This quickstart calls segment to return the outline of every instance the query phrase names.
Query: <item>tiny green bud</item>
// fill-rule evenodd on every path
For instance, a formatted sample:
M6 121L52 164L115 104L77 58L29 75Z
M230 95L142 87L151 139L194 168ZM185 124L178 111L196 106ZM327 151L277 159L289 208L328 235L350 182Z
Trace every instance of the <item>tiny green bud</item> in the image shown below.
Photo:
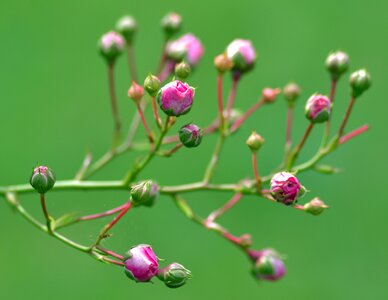
M180 31L182 23L182 19L180 15L175 13L169 13L162 18L161 25L163 29L165 32L166 38L168 39L175 34Z
M131 16L124 16L120 19L119 19L116 25L116 30L123 36L126 41L127 44L132 44L133 40L133 38L137 30L137 24L135 19Z
M161 81L160 80L157 76L151 74L147 76L144 82L144 88L150 96L155 97L160 89L161 85Z
M233 61L230 59L228 57L226 53L224 53L219 55L214 58L214 64L219 73L224 73L232 69L233 67Z
M349 66L349 59L348 55L344 52L340 51L338 51L331 53L327 58L325 64L327 69L331 75L332 80L338 80L342 74L346 72L348 70Z
M183 61L175 65L175 73L179 80L184 80L189 76L191 72L191 68L189 64Z
M34 169L30 179L30 183L33 188L40 194L44 194L51 189L54 185L56 181L55 175L51 169L45 166L41 166L34 168Z
M364 69L362 69L352 73L350 77L350 84L352 91L352 95L356 98L358 97L371 86L371 77L369 73Z
M297 99L300 95L301 94L301 90L299 86L295 83L293 82L289 82L283 89L283 94L289 105L293 105Z
M257 152L261 147L264 142L265 141L263 137L254 131L253 131L247 140L246 143L251 150L253 152Z
M154 182L150 180L146 180L136 184L131 187L131 195L132 203L134 206L138 206L142 205L150 207L154 204L159 195L159 189L158 185Z
M159 270L157 275L159 279L165 283L167 287L172 288L177 288L183 286L191 277L191 271L185 268L185 267L178 263L172 263L166 267Z
M328 206L322 201L318 198L316 197L309 202L304 205L304 211L305 211L313 215L317 215L321 214L324 210L328 208Z

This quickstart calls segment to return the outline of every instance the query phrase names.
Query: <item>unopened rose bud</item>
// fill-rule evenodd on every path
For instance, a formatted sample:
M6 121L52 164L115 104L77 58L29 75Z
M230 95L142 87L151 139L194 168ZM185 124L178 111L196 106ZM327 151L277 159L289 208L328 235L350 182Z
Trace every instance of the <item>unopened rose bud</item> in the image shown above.
M348 55L344 52L340 51L338 51L331 53L327 58L325 64L328 71L330 72L332 80L338 80L342 74L346 72L348 70L349 66L349 59Z
M233 63L233 69L243 72L252 69L256 60L256 54L255 50L252 45L251 41L247 40L240 39L236 39L228 45L226 50L227 56Z
M138 282L148 282L157 274L158 270L158 259L150 245L142 244L132 248L128 251L124 257L124 269L126 274L129 278Z
M199 127L196 125L192 123L191 123L181 127L179 131L179 138L182 144L186 147L190 148L199 146L202 140L203 134L203 130Z
M132 81L132 84L128 91L128 97L133 100L137 103L140 103L141 100L144 95L144 90L142 86L138 84L134 81Z
M168 57L173 60L179 62L183 60L187 61L192 67L196 66L203 55L204 50L201 41L197 37L192 34L187 34L174 41L169 42L166 47L166 52Z
M55 175L51 169L45 166L41 166L34 168L34 169L30 179L30 183L33 188L40 194L44 194L51 189L54 185L56 181L56 179Z
M224 112L224 117L229 120L228 121L230 125L234 124L244 113L241 109L236 108L232 108L232 109L229 115L229 119L227 116L228 115L226 109Z
M116 25L116 29L125 39L127 43L128 44L132 44L134 36L137 30L137 23L135 19L131 16L124 16L120 19L119 19Z
M264 249L259 251L255 251L257 258L254 263L253 269L253 273L256 278L261 280L274 281L278 280L283 277L286 273L286 269L283 261L279 254L275 250L271 249Z
M184 83L178 80L175 80L163 86L160 90L157 95L157 99L159 104L161 108L167 115L172 116L178 116L183 115L189 112L192 106L194 97L194 88L190 87L187 83Z
M352 73L350 77L350 84L352 91L352 95L356 98L358 97L371 86L371 77L369 73L364 69L362 69Z
M159 78L158 77L151 74L147 76L144 82L144 88L150 96L155 97L160 89L161 85L161 82Z
M262 96L265 102L267 103L271 103L275 101L277 97L277 95L281 93L281 89L277 88L276 89L268 88L264 88L262 92Z
M296 203L297 199L303 195L306 189L300 184L298 180L293 174L286 172L281 172L276 174L272 177L270 185L271 185L270 189L271 193L275 200L282 203L286 205L291 205Z
M313 94L308 100L305 107L305 114L306 116L311 122L316 123L320 123L325 122L330 119L331 112L331 108L332 104L329 98L323 95L319 94Z
M159 195L159 185L154 182L150 180L146 180L136 184L131 187L131 199L132 203L134 206L138 206L142 205L150 207L150 206L154 205L155 202Z
M123 52L125 44L125 40L124 39L121 35L116 32L112 31L110 31L102 36L99 42L99 49L102 56L110 63L114 62L115 59Z
M158 278L165 283L167 287L173 288L177 288L183 286L192 277L191 275L191 271L185 268L185 267L178 263L172 263L166 267L159 270L157 274Z
M191 68L189 64L183 61L175 65L175 73L178 78L184 80L189 76L191 72Z
M175 34L180 31L182 23L182 19L180 15L176 13L173 12L166 15L162 18L161 25L164 31L165 31L166 37L167 39L174 35Z
M226 53L224 53L219 55L214 58L214 64L219 73L224 73L232 69L233 68L233 64L232 60L229 59Z
M257 152L261 147L264 142L265 141L263 137L254 131L253 131L247 140L246 143L251 150L253 152Z
M328 208L328 207L323 201L316 197L309 202L304 205L304 210L309 213L314 215L318 215Z
M295 83L291 82L292 83L288 83L283 89L283 94L289 105L294 105L295 102L300 95L301 94L301 90L299 86Z

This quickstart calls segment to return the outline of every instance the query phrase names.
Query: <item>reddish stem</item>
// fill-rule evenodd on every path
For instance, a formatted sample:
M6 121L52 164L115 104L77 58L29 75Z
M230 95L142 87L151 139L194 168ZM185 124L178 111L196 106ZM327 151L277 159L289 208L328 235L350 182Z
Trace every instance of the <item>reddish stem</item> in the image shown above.
M124 261L124 257L115 252L104 248L100 246L97 246L96 248L104 253L116 258L122 261L123 259Z
M223 74L219 73L217 77L217 96L218 108L219 112L220 126L223 126L224 122L224 116L223 97L222 93L223 87Z
M158 77L162 83L163 82L170 76L170 75L174 69L175 64L174 61L168 60L167 60L162 71L159 73Z
M173 148L165 153L165 156L170 156L179 150L183 145L181 142L178 142Z
M161 128L163 127L162 122L159 116L157 104L156 99L155 97L152 97L152 104L154 117L156 121L158 127Z
M251 115L265 103L265 99L263 98L262 97L259 101L250 108L239 118L238 118L232 126L230 130L232 132L236 131Z
M287 119L286 132L286 141L285 146L287 152L291 147L292 143L292 133L293 115L293 106L288 105L287 115Z
M111 103L112 112L114 120L115 125L114 138L114 142L115 144L118 140L120 135L121 129L121 124L118 105L117 102L115 90L114 71L114 62L112 62L108 64L108 73L109 87Z
M124 266L125 264L123 262L114 260L106 257L104 257L103 260L110 263L120 266Z
M252 165L255 178L257 183L258 189L259 190L261 190L261 179L259 175L257 163L257 154L256 152L252 152Z
M368 125L364 125L359 128L341 137L339 141L339 144L342 144L357 136L361 134L369 129L369 127Z
M139 103L137 105L137 109L141 119L142 124L145 129L147 136L151 144L152 143L154 142L151 132L148 126L142 109Z
M231 91L230 92L227 104L227 111L226 118L229 118L230 116L231 111L233 107L236 95L238 84L239 81L241 77L241 74L239 73L234 73L233 75Z
M302 149L310 134L314 126L314 123L311 122L307 128L302 138L302 139L296 148L295 151L297 154L295 155L298 155Z
M355 97L352 96L346 112L343 120L338 132L338 136L341 137L343 135L345 127L347 123L353 107L355 103Z
M80 217L79 220L82 221L94 220L95 219L105 217L116 213L120 211L126 207L127 205L127 203L124 204L120 206L104 212L90 215Z
M136 61L134 55L134 50L132 45L128 45L127 47L128 59L129 70L131 75L131 80L137 82L138 82L138 79L136 67Z
M159 63L157 69L156 74L159 74L162 70L166 62L167 57L166 48L167 41L166 40L163 44L162 52Z
M330 94L329 98L331 102L332 106L334 102L335 92L336 92L337 80L332 80L331 83ZM326 140L324 140L324 143L326 143L330 133L331 120L330 119L326 122L325 127L325 134Z
M206 223L211 223L217 219L219 217L225 213L237 204L242 198L242 194L240 193L236 193L224 206L215 211L210 214L206 220Z

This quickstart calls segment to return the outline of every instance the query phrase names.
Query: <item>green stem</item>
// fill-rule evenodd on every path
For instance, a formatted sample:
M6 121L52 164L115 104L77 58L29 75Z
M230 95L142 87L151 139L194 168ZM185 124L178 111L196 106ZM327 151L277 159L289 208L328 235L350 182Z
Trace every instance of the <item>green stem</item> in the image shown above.
M213 177L219 160L221 151L225 140L225 136L223 132L223 130L220 131L220 135L219 137L212 156L210 161L205 172L204 178L203 180L206 184L210 182L210 181Z

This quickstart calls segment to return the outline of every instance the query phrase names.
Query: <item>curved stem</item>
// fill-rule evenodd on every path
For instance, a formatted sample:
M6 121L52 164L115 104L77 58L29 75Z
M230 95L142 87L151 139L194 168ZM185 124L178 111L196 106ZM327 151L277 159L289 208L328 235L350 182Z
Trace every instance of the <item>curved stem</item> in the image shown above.
M47 230L50 234L52 232L51 219L49 215L45 199L45 194L40 194L40 201L42 209L44 215L46 220Z
M232 126L230 130L231 132L235 132L249 117L265 103L265 98L261 98L259 101L250 108L239 118L238 118Z

